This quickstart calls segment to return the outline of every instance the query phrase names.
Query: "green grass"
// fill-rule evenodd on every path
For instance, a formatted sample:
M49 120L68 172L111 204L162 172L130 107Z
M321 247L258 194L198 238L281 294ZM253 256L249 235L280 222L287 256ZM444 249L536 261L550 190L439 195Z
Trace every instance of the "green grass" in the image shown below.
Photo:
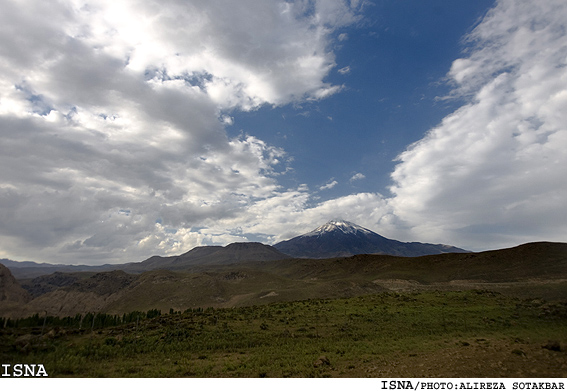
M386 293L346 299L310 300L226 309L215 309L163 315L135 323L96 330L57 329L50 333L46 329L42 338L38 329L0 329L0 362L5 363L42 363L51 377L182 377L295 377L362 376L364 368L388 363L396 355L430 353L469 339L518 340L544 341L564 338L567 327L566 305L512 298L485 291L456 292ZM313 365L322 354L330 360L330 365ZM37 335L29 342L24 341L33 332Z

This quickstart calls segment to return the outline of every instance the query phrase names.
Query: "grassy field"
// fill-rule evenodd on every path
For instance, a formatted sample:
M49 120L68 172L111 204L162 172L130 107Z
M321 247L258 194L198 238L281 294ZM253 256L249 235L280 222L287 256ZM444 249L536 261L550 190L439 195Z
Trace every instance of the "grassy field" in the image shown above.
M419 376L498 377L503 376L556 377L567 376L567 354L564 346L567 335L567 303L553 303L540 300L521 300L487 291L458 292L384 293L347 299L309 300L248 307L217 309L193 309L108 328L0 328L0 363L42 363L51 377L350 377Z

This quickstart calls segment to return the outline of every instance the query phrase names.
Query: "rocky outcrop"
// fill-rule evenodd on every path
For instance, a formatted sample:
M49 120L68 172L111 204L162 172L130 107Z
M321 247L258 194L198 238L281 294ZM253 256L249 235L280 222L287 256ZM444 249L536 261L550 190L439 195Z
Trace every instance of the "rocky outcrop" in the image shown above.
M77 274L57 272L48 275L44 275L31 279L33 280L22 281L21 285L25 289L35 298L63 287L71 285L80 280L80 278Z
M31 300L31 296L26 290L22 288L18 282L13 276L9 269L0 263L0 302L8 302L24 304Z
M131 275L119 270L114 271L98 273L88 278L79 280L71 284L47 293L36 298L27 305L29 313L41 313L46 312L50 315L57 316L72 316L79 313L94 312L100 312L109 304L120 298L126 288L136 280L137 276Z

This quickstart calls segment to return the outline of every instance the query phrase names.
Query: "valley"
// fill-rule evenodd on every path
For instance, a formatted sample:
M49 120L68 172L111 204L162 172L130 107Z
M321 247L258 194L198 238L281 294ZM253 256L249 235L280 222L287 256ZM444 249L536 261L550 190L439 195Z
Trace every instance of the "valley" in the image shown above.
M258 243L237 243L226 246L199 247L179 256L150 258L143 262L101 267L75 267L61 271L45 265L27 263L23 269L0 265L0 359L4 363L43 362L50 376L69 377L439 377L567 377L567 243L536 242L505 249L480 252L454 251L411 257L378 253L319 258L292 257L276 248ZM328 226L308 238L324 238L329 231L340 246L359 241L351 235L371 235L358 228L338 223L340 233Z

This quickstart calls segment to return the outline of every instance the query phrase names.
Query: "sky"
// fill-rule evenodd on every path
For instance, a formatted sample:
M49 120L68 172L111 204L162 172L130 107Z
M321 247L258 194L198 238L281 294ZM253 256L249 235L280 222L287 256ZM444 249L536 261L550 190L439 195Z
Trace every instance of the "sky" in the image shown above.
M153 255L177 255L199 246L255 240L269 245L303 234L332 219L345 219L392 239L453 245L475 251L509 247L532 241L567 241L567 3L563 0L428 1L414 0L243 0L239 1L159 0L58 0L2 0L0 19L0 257L23 261L92 265L141 261Z

